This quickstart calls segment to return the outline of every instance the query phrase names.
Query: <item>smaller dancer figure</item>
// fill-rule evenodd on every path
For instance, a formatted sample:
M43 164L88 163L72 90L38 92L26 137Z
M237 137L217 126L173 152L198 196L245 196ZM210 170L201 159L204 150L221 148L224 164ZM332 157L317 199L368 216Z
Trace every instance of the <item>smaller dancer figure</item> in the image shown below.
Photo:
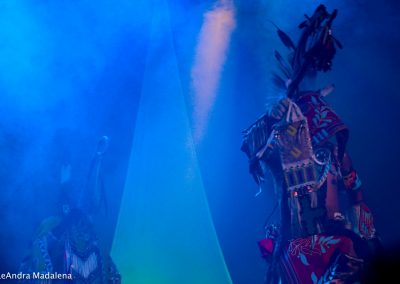
M105 198L100 177L100 168L102 157L106 150L108 143L108 139L105 135L100 141L93 159L86 186L83 191L78 191L72 187L70 180L70 165L63 166L61 170L61 186L59 202L60 208L59 214L49 217L42 222L35 235L30 251L21 264L20 272L32 275L59 275L66 283L83 284L121 284L121 277L111 257L101 249L93 227L92 218L105 202ZM51 279L26 279L20 283L34 283L38 284L61 283L60 280Z

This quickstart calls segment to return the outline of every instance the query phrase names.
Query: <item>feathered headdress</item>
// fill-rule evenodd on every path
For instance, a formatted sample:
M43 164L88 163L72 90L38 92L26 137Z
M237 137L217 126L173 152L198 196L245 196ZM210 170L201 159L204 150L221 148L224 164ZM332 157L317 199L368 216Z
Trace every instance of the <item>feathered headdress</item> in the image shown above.
M336 47L342 48L342 44L333 36L331 27L333 21L337 15L336 8L332 13L328 13L324 5L319 5L311 17L305 15L306 20L299 25L299 28L303 30L297 45L297 47L293 42L289 36L276 25L278 35L283 44L288 48L290 52L287 60L276 50L274 55L278 63L279 70L281 74L273 73L273 82L278 88L286 90L288 98L295 98L298 94L298 86L308 72L312 71L316 72L321 71L325 72L331 69L333 59L336 52Z

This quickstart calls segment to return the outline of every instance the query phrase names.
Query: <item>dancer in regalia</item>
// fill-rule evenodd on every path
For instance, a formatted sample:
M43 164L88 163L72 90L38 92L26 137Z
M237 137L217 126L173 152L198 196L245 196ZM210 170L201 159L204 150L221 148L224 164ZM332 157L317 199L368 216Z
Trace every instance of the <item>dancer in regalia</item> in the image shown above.
M70 181L70 173L71 167L67 165L61 168L61 184L59 198L59 212L53 216L46 218L41 224L37 230L28 254L23 261L20 268L20 272L31 275L31 279L22 281L22 283L33 283L42 284L46 283L103 284L121 284L121 277L116 266L109 255L102 249L94 229L93 220L97 212L104 207L105 198L100 175L100 167L102 158L107 148L108 139L105 135L100 140L93 159L85 187L81 190L77 190ZM33 275L56 275L60 275L61 280L33 279Z
M303 31L296 46L288 35L278 28L278 35L289 51L288 61L276 50L275 55L282 75L273 74L273 81L286 95L274 105L245 131L242 148L249 158L250 172L261 187L271 172L274 178L278 195L281 223L267 226L267 237L258 243L263 255L270 263L266 278L267 283L333 283L353 283L360 280L365 263L372 249L379 246L371 212L365 204L362 194L362 184L346 149L349 132L348 128L325 100L326 96L334 90L333 85L318 89L313 86L318 73L330 70L337 48L343 48L332 32L332 23L338 13L336 9L330 14L324 5L320 5L311 17L307 17L298 27Z

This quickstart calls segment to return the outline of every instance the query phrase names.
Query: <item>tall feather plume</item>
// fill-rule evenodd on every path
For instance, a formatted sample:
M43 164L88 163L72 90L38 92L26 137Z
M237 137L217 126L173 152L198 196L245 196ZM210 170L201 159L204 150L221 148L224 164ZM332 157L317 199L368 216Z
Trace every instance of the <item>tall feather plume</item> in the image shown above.
M336 39L336 38L332 36L332 37L336 44L340 49L343 49L343 46L340 41Z
M288 35L278 28L277 32L279 37L284 45L288 48L295 50L295 46L292 40L291 39Z
M279 37L282 42L287 48L295 50L296 48L293 42L289 36L278 27L275 23L270 20L268 21L273 25L274 25L277 30L277 33Z
M272 75L272 81L273 83L278 89L285 90L287 89L285 80L283 79L277 74L273 72Z
M279 64L278 65L280 69L287 79L289 79L290 78L292 73L292 69L286 61L285 63L285 61L281 54L276 50L275 50L274 54Z
M294 51L290 52L287 56L287 61L289 64L291 68L291 70L293 70L293 66L294 56L295 52Z

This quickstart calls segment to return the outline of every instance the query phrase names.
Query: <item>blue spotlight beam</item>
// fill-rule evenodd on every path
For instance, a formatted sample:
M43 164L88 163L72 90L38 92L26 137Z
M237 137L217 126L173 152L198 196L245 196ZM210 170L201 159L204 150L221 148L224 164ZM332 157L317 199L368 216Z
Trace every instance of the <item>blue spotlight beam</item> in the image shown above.
M175 54L173 50L168 10L166 3L163 1L154 7L152 18L152 36L141 97L127 178L112 250L112 255L121 273L125 283L204 283L217 284L232 283L223 258L210 214L204 190L182 92Z

